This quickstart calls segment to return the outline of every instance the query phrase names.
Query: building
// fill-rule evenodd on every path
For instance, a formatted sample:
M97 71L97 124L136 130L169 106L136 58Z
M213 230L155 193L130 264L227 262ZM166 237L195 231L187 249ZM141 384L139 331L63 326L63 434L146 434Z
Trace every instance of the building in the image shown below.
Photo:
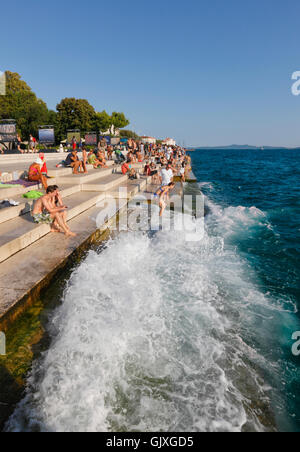
M141 138L142 142L145 144L156 144L156 140L157 141L155 138L151 137L144 136L142 137Z
M175 140L170 138L166 138L162 143L163 145L170 146L176 146L176 142Z

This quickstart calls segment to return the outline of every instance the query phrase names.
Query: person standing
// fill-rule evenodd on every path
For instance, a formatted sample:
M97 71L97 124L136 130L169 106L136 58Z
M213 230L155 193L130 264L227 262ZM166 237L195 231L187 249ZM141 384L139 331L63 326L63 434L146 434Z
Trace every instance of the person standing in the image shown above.
M166 168L164 168L161 170L162 186L167 186L172 182L173 182L174 175L170 164L167 164Z
M186 182L186 176L185 178L186 172L185 165L183 162L180 170L181 183L182 181L183 183Z
M45 160L45 156L44 153L40 153L39 156L39 157L43 163L43 165L41 169L41 173L46 177L47 177L48 173L47 165Z
M34 153L35 151L35 141L36 141L34 137L30 134L29 143L29 152Z
M24 152L21 148L21 144L22 142L21 138L19 134L17 134L17 150L23 154Z
M72 148L74 152L77 148L77 141L75 136L73 136L72 141Z
M175 183L173 182L169 182L171 183L166 186L162 186L154 195L159 197L160 217L162 217L167 205L167 202L169 198L169 194L172 189L174 189L175 185Z
M87 173L87 163L88 157L86 147L84 144L82 147L82 160L85 173L86 171Z

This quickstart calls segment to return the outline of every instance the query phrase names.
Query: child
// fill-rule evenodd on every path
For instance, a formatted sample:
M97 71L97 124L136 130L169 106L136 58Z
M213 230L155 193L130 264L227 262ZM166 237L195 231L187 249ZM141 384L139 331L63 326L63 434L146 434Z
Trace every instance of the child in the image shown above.
M83 146L82 149L82 160L85 171L87 172L87 161L88 157L87 156L87 151L85 146Z

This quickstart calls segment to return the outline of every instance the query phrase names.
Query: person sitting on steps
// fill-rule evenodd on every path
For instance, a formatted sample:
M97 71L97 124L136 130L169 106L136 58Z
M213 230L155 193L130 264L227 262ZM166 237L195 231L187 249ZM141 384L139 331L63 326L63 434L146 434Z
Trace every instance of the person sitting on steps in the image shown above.
M67 207L63 205L56 206L56 203L63 204L59 191L57 186L49 186L46 191L46 195L38 199L35 203L32 214L35 223L40 224L47 224L51 225L51 232L63 232L66 236L75 238L76 234L72 232L67 224L66 217L66 213Z
M73 150L67 157L65 161L65 165L73 168L73 174L79 175L78 174L82 173L87 173L87 171L85 163L82 161L80 161L77 152L77 150ZM80 172L77 170L81 169L81 171Z
M29 167L28 180L30 182L41 182L45 190L47 190L48 185L46 176L43 175L41 171L41 167L43 166L44 162L39 158Z

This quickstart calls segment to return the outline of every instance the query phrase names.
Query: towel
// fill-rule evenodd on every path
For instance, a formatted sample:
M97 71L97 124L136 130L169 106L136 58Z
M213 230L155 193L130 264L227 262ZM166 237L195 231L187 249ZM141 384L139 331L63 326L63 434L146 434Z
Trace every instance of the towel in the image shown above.
M38 185L40 183L37 181L29 181L21 179L18 180L10 182L11 185L20 185L26 187L24 188L29 188L29 187Z
M11 188L21 187L22 189L23 185L15 184L8 184L0 183L0 189Z
M43 196L44 196L43 193L33 190L31 191L30 191L23 195L24 198L31 199L38 199Z

